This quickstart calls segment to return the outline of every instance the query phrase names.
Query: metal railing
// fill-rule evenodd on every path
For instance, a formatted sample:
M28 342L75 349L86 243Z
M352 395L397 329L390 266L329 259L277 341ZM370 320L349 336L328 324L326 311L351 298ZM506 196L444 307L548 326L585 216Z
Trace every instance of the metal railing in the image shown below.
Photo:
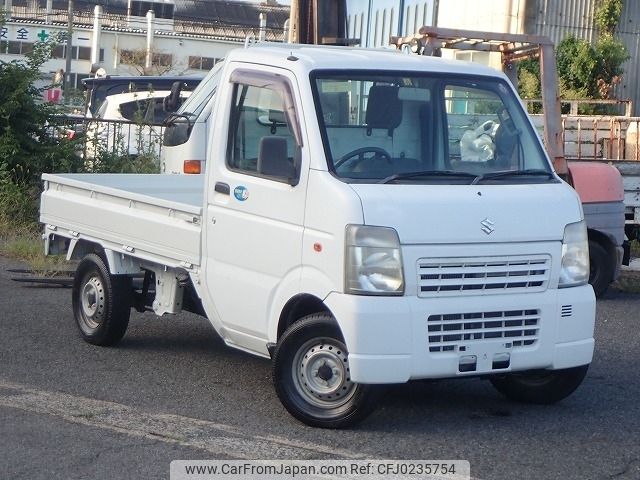
M567 159L584 160L619 160L640 161L640 117L612 116L563 116L561 124L562 128L562 139L564 147L564 154ZM543 114L530 114L538 132L542 137L543 123Z
M571 116L576 116L581 115L581 107L601 108L609 116L620 116L631 117L633 113L633 100L625 100L583 99L569 100L561 99L561 107L562 111ZM528 113L533 114L540 113L542 106L542 99L522 99Z
M57 135L66 137L74 142L76 146L76 154L84 160L85 171L113 171L116 165L126 166L126 162L139 162L143 159L148 169L160 172L160 157L165 126L141 122L94 119L76 115L63 115L58 118L55 126L50 127L56 130Z

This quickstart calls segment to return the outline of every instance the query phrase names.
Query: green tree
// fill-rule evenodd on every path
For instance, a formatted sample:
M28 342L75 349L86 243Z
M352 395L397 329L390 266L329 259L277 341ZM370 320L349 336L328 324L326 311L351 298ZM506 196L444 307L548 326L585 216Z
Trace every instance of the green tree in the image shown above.
M40 173L61 170L73 170L78 167L78 160L73 152L74 144L64 136L65 121L58 106L43 102L44 89L35 86L42 83L40 68L50 57L51 51L55 44L54 40L35 43L33 50L24 61L16 60L8 62L0 61L0 158L5 164L7 170L22 181L33 182Z
M16 60L8 62L0 61L0 220L10 221L10 223L34 221L37 210L36 202L40 183L40 173L58 171L76 171L82 163L75 152L76 145L64 135L65 120L60 114L58 106L43 102L44 88L36 87L43 81L40 68L50 57L53 48L59 39L55 38L50 41L36 43L31 53L26 56L25 60Z
M596 88L598 63L597 55L594 47L588 42L577 38L573 36L569 36L560 42L557 48L556 54L557 66L560 84L560 90L561 97L570 99L581 98L596 98L597 86Z
M623 0L599 0L595 13L594 18L596 26L600 29L603 34L613 36L614 33L622 13L623 5Z
M613 34L619 21L623 5L622 0L600 0L595 17L595 22L601 33L593 44L570 35L558 44L556 52L560 91L561 97L565 99L606 99L611 98L614 86L620 82L623 71L622 65L630 57L623 43L615 38ZM520 62L518 74L520 94L525 98L540 97L539 63L536 59Z
M572 36L566 38L558 45L557 54L558 72L561 84L561 95L565 98L580 98L605 99L610 98L614 86L619 83L623 72L622 65L629 57L626 48L622 42L609 35L603 35L592 45L587 41L578 39Z

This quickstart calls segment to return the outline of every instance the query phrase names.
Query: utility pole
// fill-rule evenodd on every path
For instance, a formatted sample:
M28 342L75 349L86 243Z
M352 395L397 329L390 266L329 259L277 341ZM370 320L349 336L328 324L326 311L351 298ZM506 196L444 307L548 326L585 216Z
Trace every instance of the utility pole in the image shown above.
M71 88L71 71L72 49L73 22L74 8L74 4L73 0L69 0L68 5L68 23L66 43L66 57L64 89L64 102L68 101Z
M153 51L154 31L155 15L153 10L149 10L146 14L147 24L147 36L145 62L144 75L150 75L153 63Z

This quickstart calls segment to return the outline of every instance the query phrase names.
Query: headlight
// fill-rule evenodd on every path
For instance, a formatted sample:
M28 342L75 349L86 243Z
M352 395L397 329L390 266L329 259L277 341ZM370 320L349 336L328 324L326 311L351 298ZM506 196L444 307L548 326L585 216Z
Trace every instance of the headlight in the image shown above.
M345 293L363 295L402 295L404 291L404 282L402 262L399 239L396 231L391 228L348 225L346 232L345 272Z
M559 285L560 288L583 285L588 282L590 269L589 264L588 239L586 225L585 221L569 224L565 228L562 249L562 258Z

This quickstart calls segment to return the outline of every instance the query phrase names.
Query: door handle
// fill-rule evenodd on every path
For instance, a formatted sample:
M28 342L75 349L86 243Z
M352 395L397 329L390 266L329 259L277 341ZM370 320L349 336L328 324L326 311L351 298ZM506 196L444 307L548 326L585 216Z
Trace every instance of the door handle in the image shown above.
M226 195L230 195L230 187L228 184L221 182L216 182L215 186L214 187L215 192L217 192Z

